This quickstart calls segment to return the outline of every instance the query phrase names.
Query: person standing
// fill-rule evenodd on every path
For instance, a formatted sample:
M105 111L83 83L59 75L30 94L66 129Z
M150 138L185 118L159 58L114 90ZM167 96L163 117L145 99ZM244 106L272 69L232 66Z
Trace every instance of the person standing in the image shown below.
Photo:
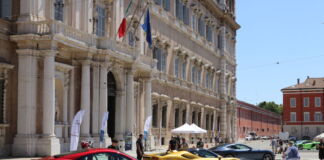
M283 157L284 158L286 158L286 160L300 160L300 156L298 150L294 145L293 147L293 142L289 142L288 145L289 146L286 152L284 152Z
M189 147L188 143L186 142L185 138L182 138L182 142L181 145L180 150L187 150Z
M277 143L276 139L272 139L270 145L272 148L273 153L276 154L277 152Z
M318 146L317 145L319 152L319 158L320 160L324 160L324 141L322 138L320 141L320 145L319 143Z
M109 146L107 147L110 149L114 149L119 151L118 140L114 138L112 140L112 144Z
M136 142L136 148L137 158L138 160L142 160L142 159L144 152L144 148L142 140L143 140L143 134L140 134L139 137Z
M199 141L197 143L197 148L203 148L204 146L204 142L203 144L202 138L199 138Z

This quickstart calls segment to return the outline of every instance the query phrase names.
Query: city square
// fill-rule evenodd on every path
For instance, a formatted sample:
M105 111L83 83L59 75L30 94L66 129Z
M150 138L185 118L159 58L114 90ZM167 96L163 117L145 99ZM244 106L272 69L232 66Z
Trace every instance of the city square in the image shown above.
M298 158L308 160L318 159L319 154L324 156L324 133L323 121L324 79L318 62L322 57L321 48L311 47L307 45L320 43L322 37L315 38L320 33L296 31L290 25L303 28L308 31L315 27L297 25L293 15L285 14L288 1L276 6L276 2L261 2L253 0L246 2L239 0L1 0L0 8L0 159L39 159L43 157L54 156L47 159L76 159L80 160L113 158L146 160L171 159L167 156L189 159L219 158L220 155L229 160L246 159L260 159L267 160L282 159L282 155L272 153L271 143L293 142L291 147L287 147L286 158ZM307 4L307 12L297 14L308 15L310 22L320 9L314 9ZM289 41L300 40L294 37L300 34L309 38L305 46ZM288 9L295 12L302 4L294 3L295 7ZM282 24L286 34L275 30ZM273 15L269 8L279 9ZM307 57L305 49L314 52ZM258 13L251 10L255 4ZM289 43L283 47L282 39ZM299 148L300 158L296 153ZM273 34L282 36L274 38ZM296 57L291 56L294 51Z

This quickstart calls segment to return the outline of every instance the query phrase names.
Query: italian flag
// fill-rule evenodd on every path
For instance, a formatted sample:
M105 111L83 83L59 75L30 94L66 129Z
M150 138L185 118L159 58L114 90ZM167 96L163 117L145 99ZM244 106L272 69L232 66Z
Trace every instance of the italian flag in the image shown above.
M123 18L121 23L118 29L118 37L120 38L124 37L127 29L127 23L126 19L128 11L132 4L133 0L131 0L128 5L127 9L126 10L125 17Z

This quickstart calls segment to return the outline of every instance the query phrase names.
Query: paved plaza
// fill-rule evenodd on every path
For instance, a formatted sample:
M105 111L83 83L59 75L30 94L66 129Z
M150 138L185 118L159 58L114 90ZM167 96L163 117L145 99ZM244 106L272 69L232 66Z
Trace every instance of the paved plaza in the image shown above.
M271 150L270 141L271 140L260 140L256 141L246 141L242 142L242 143L247 145L253 148L264 149ZM318 158L318 151L316 150L302 150L298 152L300 152L301 160L317 160ZM281 160L281 154L276 154L276 160Z

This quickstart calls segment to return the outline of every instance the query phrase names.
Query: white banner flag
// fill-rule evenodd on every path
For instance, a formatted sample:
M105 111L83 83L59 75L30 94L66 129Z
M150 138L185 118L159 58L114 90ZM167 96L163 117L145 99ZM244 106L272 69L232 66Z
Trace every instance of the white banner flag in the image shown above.
M107 123L109 116L109 112L105 112L102 118L101 126L100 133L100 142L103 142L104 140L104 132L106 127L107 129Z
M85 111L84 110L80 110L75 116L73 119L71 129L71 138L70 147L70 151L74 151L77 150L78 143L79 139L80 132L80 128L84 114L85 114Z
M147 118L145 122L144 129L144 138L147 139L148 133L151 126L152 116L150 116L148 117Z

